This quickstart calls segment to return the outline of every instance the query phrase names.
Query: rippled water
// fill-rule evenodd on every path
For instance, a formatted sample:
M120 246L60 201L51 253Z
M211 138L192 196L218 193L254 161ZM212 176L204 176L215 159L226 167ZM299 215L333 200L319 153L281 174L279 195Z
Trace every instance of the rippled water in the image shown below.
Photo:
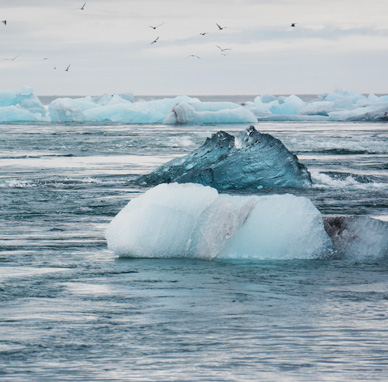
M388 377L388 258L370 262L335 260L251 261L202 261L179 259L119 259L107 250L104 232L111 219L127 202L146 191L134 185L134 179L172 158L192 151L214 132L222 129L233 134L248 126L114 126L9 124L0 126L0 301L0 379L6 381L129 381L353 381L362 380L385 381ZM255 125L259 131L269 133L280 139L313 174L314 188L297 193L309 197L323 214L366 215L388 220L388 132L386 124L269 122Z

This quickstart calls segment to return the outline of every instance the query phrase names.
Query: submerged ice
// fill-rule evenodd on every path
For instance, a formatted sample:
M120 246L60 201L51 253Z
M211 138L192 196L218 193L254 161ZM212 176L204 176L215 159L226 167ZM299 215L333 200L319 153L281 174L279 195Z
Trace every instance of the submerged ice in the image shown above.
M215 134L196 150L185 157L175 159L160 167L150 174L139 178L138 183L144 185L153 185L172 182L185 183L196 183L211 186L217 189L249 189L272 188L302 188L311 186L311 179L310 174L304 165L299 162L297 157L288 151L281 141L268 134L259 133L252 125L236 137L222 131Z
M221 195L213 188L195 184L175 184L161 184L128 203L111 222L106 233L109 248L116 254L123 257L185 257L206 259L223 258L276 259L307 258L314 258L322 256L331 248L332 243L324 228L322 216L309 199L288 194L264 196L241 196Z
M341 90L337 90L331 93L322 95L316 99L306 102L296 95L284 96L276 96L265 94L256 97L253 102L246 102L242 105L234 102L202 102L197 98L182 96L135 102L133 93L107 94L98 97L60 98L55 99L47 106L43 105L30 87L24 86L19 92L0 90L0 122L36 122L43 121L60 123L65 122L145 124L213 124L254 123L261 120L312 120L355 121L359 120L372 121L388 121L388 96L364 95Z

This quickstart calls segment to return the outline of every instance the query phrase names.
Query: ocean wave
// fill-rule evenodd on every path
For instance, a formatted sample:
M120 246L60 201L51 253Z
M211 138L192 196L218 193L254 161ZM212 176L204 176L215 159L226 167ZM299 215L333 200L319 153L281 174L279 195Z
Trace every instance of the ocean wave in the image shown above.
M388 190L388 184L375 181L371 180L365 176L359 176L354 174L326 173L315 171L311 171L311 174L313 182L313 187L318 188L325 188L342 189L353 190L357 189L362 190Z

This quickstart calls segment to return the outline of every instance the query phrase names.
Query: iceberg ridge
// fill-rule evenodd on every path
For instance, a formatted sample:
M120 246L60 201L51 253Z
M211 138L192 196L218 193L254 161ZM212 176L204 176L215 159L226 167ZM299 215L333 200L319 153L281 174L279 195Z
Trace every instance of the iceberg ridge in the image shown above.
M297 157L288 151L281 141L268 134L259 133L252 125L236 137L221 131L206 140L203 146L184 157L175 159L163 165L150 174L139 177L137 183L143 185L153 185L172 182L185 183L196 183L211 186L217 189L250 189L273 188L299 188L310 187L312 183L310 174L304 165L299 162Z

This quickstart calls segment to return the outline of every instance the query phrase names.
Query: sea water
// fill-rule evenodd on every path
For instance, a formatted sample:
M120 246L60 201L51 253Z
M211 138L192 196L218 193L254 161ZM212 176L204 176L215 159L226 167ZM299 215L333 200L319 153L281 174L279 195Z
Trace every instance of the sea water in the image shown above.
M11 381L386 381L388 377L388 262L386 256L372 261L364 259L289 260L279 261L156 259L120 259L108 251L104 235L109 222L128 202L147 191L133 183L137 176L149 172L172 158L184 155L199 147L212 133L221 130L234 134L245 129L247 125L199 126L154 126L50 124L4 124L0 129L0 380ZM367 215L388 221L388 124L372 123L329 123L266 122L254 125L258 131L272 134L286 145L312 173L314 188L291 192L310 198L323 215Z

